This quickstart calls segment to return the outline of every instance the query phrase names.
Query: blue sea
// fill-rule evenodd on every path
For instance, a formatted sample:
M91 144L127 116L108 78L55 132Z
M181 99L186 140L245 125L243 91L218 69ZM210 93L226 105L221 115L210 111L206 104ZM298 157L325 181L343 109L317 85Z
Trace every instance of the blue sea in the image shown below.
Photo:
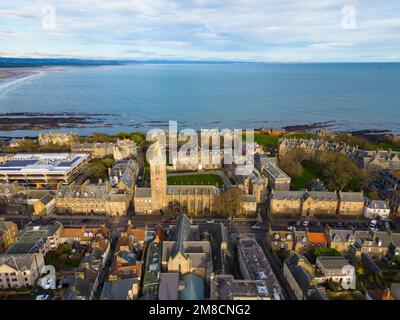
M234 63L229 64L144 64L91 68L67 68L43 71L38 75L19 80L11 79L0 81L0 113L16 112L57 113L67 112L76 113L106 113L111 115L104 116L107 127L99 125L71 130L84 134L96 131L111 132L144 130L154 127L163 127L169 119L178 121L178 128L240 128L281 127L286 125L303 124L331 121L331 129L338 130L385 129L400 133L400 63L288 64ZM0 129L0 136L36 136L39 132L30 130L7 132ZM61 131L72 131L67 127Z

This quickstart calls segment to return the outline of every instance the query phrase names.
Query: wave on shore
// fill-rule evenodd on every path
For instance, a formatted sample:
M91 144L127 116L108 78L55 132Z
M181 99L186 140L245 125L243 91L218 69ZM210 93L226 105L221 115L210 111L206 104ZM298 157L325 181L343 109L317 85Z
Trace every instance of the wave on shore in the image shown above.
M40 71L35 71L29 72L22 74L18 74L18 75L6 78L1 81L0 82L0 94L4 93L15 86L27 81L30 81L35 80L44 76L47 74L44 70L38 70Z

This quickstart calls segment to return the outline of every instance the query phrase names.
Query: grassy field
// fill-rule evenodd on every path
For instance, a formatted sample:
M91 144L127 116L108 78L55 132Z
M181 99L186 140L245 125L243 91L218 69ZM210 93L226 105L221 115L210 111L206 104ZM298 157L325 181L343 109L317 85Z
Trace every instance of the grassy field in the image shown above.
M271 136L263 134L254 134L254 141L262 146L269 147L277 147L278 145L278 143L279 137ZM243 135L243 140L247 139L246 138L246 136L244 133Z
M305 161L302 163L303 169L303 174L292 179L292 184L294 189L297 190L305 189L309 183L310 183L314 180L319 179L321 178L316 168L311 164Z
M284 135L284 138L299 139L314 139L316 138L316 134L312 133L303 133L299 132L301 133L291 133Z
M388 150L390 149L394 151L400 151L400 148L397 146L389 142L381 142L373 145L372 144L370 149L375 150L379 150L377 149L384 150Z
M212 174L195 174L191 175L186 175L168 176L167 179L167 184L170 185L214 185L221 188L224 185L222 180L218 175Z

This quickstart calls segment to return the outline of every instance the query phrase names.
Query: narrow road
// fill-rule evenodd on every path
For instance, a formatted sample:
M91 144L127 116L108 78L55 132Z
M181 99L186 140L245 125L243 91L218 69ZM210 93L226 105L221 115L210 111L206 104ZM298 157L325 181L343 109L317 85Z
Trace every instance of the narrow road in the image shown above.
M256 236L257 240L259 244L263 250L266 257L269 262L274 273L281 287L283 295L286 300L297 300L292 290L283 275L283 270L281 265L280 262L276 256L272 251L272 249L269 245L269 243L266 239L266 237L260 238Z

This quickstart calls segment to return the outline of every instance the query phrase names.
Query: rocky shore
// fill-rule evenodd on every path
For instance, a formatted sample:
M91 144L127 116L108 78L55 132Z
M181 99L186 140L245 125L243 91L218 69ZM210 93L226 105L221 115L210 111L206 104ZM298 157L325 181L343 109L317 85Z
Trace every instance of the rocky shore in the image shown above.
M66 128L81 128L96 125L97 127L106 126L105 119L101 117L109 115L107 114L92 114L86 113L82 114L68 113L55 114L41 113L4 113L0 115L0 131L29 130L44 130Z

